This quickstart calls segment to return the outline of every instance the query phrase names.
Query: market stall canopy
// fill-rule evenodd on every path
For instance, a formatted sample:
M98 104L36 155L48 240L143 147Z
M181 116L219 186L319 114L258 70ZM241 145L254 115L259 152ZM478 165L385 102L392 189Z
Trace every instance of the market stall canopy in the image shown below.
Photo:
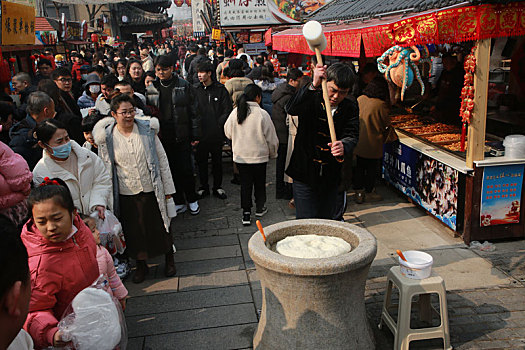
M380 56L386 49L395 45L407 46L429 44L440 44L492 38L525 35L525 2L512 2L504 5L494 4L488 4L473 6L441 8L420 12L408 17L404 13L391 14L386 18L373 18L364 22L356 20L345 24L324 26L324 32L328 42L328 47L322 54L336 56L359 57L361 44L363 42L366 57ZM272 38L274 49L283 51L306 54L312 54L299 28L294 28L275 34ZM334 3L343 2L348 0L334 0ZM354 2L363 3L367 1L360 0Z

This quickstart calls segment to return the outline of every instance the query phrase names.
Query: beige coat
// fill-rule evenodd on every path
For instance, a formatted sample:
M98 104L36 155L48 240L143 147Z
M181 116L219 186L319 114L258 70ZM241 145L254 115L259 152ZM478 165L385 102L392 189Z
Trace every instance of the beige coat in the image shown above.
M236 77L230 79L226 81L225 86L229 93L232 98L233 103L233 107L236 107L236 102L237 96L243 93L245 87L250 84L254 84L252 80L246 77Z
M359 140L354 152L359 157L370 159L380 159L383 155L384 133L386 129L391 123L389 115L389 107L387 103L377 98L370 98L364 95L362 95L357 99L359 107Z

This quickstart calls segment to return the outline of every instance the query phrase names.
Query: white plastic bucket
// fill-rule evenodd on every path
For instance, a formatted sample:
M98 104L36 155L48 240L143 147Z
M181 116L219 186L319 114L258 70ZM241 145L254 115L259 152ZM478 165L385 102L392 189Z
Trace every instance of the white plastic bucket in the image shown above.
M525 135L509 135L504 138L503 144L505 147L505 157L507 158L518 159L525 158Z
M431 255L424 252L418 251L404 251L403 254L407 260L406 262L399 257L398 259L400 264L400 270L402 275L408 278L413 279L424 279L430 276L433 263L433 259Z

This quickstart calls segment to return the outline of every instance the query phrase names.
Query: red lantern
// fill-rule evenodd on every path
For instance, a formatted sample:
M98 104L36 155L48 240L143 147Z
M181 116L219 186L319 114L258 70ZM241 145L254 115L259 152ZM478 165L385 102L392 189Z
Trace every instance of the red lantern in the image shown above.
M184 0L173 0L173 2L177 7L181 7L184 3Z
M108 37L107 35L102 35L101 38L103 41L106 41Z
M187 5L191 7L191 0L184 0L184 1Z
M97 43L98 41L98 35L94 33L92 34L91 35L91 39L92 43Z

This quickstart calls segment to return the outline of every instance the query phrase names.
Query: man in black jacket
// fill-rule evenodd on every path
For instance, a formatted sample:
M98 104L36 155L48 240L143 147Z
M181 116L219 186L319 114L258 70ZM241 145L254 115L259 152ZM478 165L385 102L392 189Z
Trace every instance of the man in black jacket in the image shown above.
M188 47L188 48L190 52L190 55L185 58L184 61L183 67L186 75L185 76L187 79L190 68L191 63L193 60L197 55L198 48L196 45L192 45Z
M198 101L200 115L202 116L202 135L196 150L196 159L199 169L200 183L200 187L197 192L201 198L210 194L208 182L208 155L211 154L212 163L213 185L213 195L223 200L227 197L225 192L222 188L222 148L225 140L223 128L228 117L233 108L231 99L229 94L224 86L212 78L215 70L212 62L201 62L197 67L199 83L195 84L197 101Z
M170 56L162 55L157 57L154 63L157 79L149 85L146 91L147 104L155 107L159 110L160 132L159 136L167 155L176 189L174 200L179 213L186 211L186 200L192 215L197 215L200 211L195 190L191 157L192 147L197 146L201 136L201 122L194 90L188 82L173 73L173 62Z
M65 112L73 114L81 118L82 116L80 109L72 93L73 84L73 80L71 72L65 67L61 67L54 70L51 75L52 79L60 90L60 95L65 103Z
M54 118L56 114L54 101L45 92L37 91L30 94L27 100L27 115L24 119L13 125L9 133L11 140L9 144L13 151L21 155L27 162L31 171L42 157L42 149L37 145L37 141L33 136L33 129L41 122L48 119Z
M21 72L12 77L12 84L15 94L18 94L20 97L20 107L17 108L16 115L14 116L16 120L20 120L24 119L26 115L27 101L29 96L32 92L36 91L36 86L31 84L31 79L28 73Z
M206 56L206 49L202 48L198 48L197 54L191 62L190 67L189 65L188 75L186 80L191 84L195 84L199 82L197 67L200 63L205 62L211 62Z
M285 172L293 179L293 193L295 202L297 219L304 218L314 218L333 219L335 212L335 205L338 193L342 162L345 156L349 156L357 143L359 134L359 111L356 101L346 98L355 81L355 74L350 66L341 63L337 63L327 68L319 64L315 67L313 82L299 90L297 94L291 98L286 107L287 114L299 116L299 123L293 151L289 166ZM328 92L334 123L337 141L331 142L325 107L320 86L323 78L327 80Z
M285 107L288 102L297 91L303 74L298 68L291 68L287 75L287 82L281 84L273 91L271 99L272 101L272 112L271 116L279 141L278 154L276 164L276 199L285 199L290 200L292 196L290 184L284 182L284 175L288 144L288 140L289 134L286 122L287 118Z

